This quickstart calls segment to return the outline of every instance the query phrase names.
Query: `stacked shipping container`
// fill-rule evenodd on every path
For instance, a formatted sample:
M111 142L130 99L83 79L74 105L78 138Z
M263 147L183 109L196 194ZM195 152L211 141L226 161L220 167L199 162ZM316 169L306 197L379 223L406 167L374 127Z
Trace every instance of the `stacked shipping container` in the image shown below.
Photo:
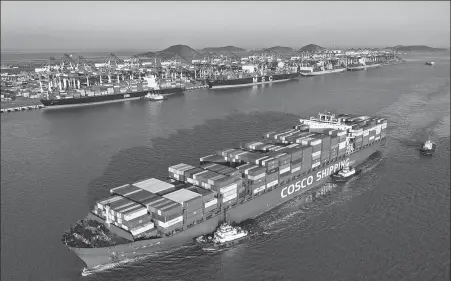
M163 196L164 197L178 203L182 206L183 213L183 217L186 225L190 225L200 220L202 220L203 216L203 205L202 196L195 192L185 189L180 189L170 193Z
M152 215L152 217L157 226L157 229L161 232L166 234L171 232L177 229L181 229L183 227L183 223L182 206L178 203L164 197L155 194L152 198L147 199L143 201L143 205L145 205Z
M169 173L169 177L176 180L181 181L185 181L186 177L184 176L184 172L188 170L194 169L194 166L189 165L182 163L181 164L175 165L168 168Z
M97 203L97 207L96 214L115 225L132 233L135 238L139 237L155 227L154 226L146 208L136 202L120 196L114 196Z
M215 199L215 192L199 187L195 186L191 186L186 188L186 189L197 193L201 195L202 200L203 204L203 211L206 216L210 215L211 214L215 211L216 211L218 206L218 201L216 197Z

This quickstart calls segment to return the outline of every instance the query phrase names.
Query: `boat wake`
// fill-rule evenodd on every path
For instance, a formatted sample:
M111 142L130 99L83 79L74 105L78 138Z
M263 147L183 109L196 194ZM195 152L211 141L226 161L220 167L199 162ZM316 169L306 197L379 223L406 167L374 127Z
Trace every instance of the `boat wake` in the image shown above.
M220 249L216 248L202 248L203 251L210 252L221 252L225 250L224 248Z
M134 263L138 263L152 257L167 255L181 250L184 249L191 248L194 246L192 245L185 245L165 251L158 251L154 253L143 254L142 256L126 259L116 262L103 265L99 265L90 269L84 268L81 275L83 276L87 276L98 273L103 272L110 270L127 265Z
M258 224L263 229L262 233L268 235L272 235L283 231L290 228L291 225L275 229L272 228L285 224L294 218L301 219L300 223L306 219L306 215L310 217L319 215L327 208L334 205L338 205L347 202L356 196L366 191L369 187L365 184L363 188L351 188L355 182L362 178L362 176L368 177L368 173L369 173L384 161L385 157L380 153L369 158L368 161L357 167L361 170L360 175L353 178L347 182L340 184L336 184L329 181L308 194L302 196L284 205L276 211L266 216ZM307 224L305 227L308 228Z
M118 262L101 265L95 267L91 269L84 268L81 275L83 276L87 276L98 273L103 272L132 263L137 262L149 257L151 255L150 254L145 256L128 259L123 260Z

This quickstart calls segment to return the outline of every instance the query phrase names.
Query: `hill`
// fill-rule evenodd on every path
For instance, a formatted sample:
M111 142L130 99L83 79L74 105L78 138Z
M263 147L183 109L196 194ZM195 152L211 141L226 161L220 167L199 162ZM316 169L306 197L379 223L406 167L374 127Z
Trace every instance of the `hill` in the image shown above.
M241 52L245 51L245 49L233 46L226 46L224 47L208 47L201 50L199 51L204 52L215 52L213 53L220 52L230 52L234 53L237 52Z
M293 49L289 47L275 46L276 47L267 48L260 50L263 52L274 52L278 54L290 54L294 53L294 51Z
M304 46L297 51L300 52L313 52L318 51L325 50L325 48L317 45L315 44L309 44L305 46Z
M173 45L161 51L153 52L148 52L139 54L136 56L143 57L152 57L157 56L164 60L170 59L175 57L179 57L188 62L189 64L194 59L198 59L202 57L202 54L190 47L185 45Z
M394 49L403 52L438 52L447 51L447 49L441 48L435 48L423 45L419 45L405 46L400 45L392 47L387 47L390 49Z

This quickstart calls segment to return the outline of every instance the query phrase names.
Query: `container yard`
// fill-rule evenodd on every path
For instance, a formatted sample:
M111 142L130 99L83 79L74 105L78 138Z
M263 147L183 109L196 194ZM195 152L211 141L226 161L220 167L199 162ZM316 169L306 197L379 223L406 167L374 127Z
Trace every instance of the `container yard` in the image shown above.
M63 241L73 251L84 260L88 267L145 253L167 249L187 242L201 235L213 232L221 221L226 220L238 223L249 218L253 218L296 196L304 193L323 182L340 169L349 165L355 166L362 163L371 155L380 149L386 138L387 119L382 118L319 113L318 116L300 120L300 124L288 129L264 133L259 140L241 144L240 148L227 148L199 158L199 165L192 165L181 163L168 167L168 177L164 179L149 178L110 189L110 197L99 200L85 220L94 221L106 226L105 231L88 235L82 231L75 232L72 230L65 233ZM108 238L99 244L99 236ZM110 254L113 247L116 254Z
M52 57L47 61L19 66L2 67L1 83L2 101L2 110L8 107L15 108L1 112L20 111L22 107L31 105L18 103L17 106L7 106L13 98L19 97L25 100L40 101L49 108L59 104L70 104L79 103L79 98L84 98L99 101L109 100L111 95L130 95L130 98L157 89L164 92L169 92L174 89L191 90L205 88L214 88L228 82L237 80L238 84L257 84L283 81L294 78L293 73L299 73L306 76L338 72L345 70L358 70L399 61L396 53L387 51L363 50L324 50L313 52L301 52L297 57L284 57L276 53L266 52L256 52L250 56L244 57L207 54L202 58L188 62L177 56L163 60L157 56L143 57L133 56L125 58L121 58L112 53L104 58L85 58L81 55L76 58L70 54L65 54L59 59Z

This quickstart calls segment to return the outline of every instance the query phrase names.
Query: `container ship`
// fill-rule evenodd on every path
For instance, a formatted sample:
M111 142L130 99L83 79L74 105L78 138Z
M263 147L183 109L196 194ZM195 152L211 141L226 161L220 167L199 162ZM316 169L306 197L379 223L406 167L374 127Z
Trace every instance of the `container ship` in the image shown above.
M136 80L134 85L130 83L122 87L119 85L105 84L107 85L89 89L82 89L76 90L70 95L62 91L52 95L48 95L39 101L48 109L90 105L115 102L144 98L145 95L149 94L160 94L164 96L180 95L183 94L184 88L182 85L164 84L158 83L156 77L152 75L153 76L143 77L145 83L139 83Z
M348 71L355 71L364 70L369 68L373 68L382 66L382 63L377 61L374 57L366 58L358 57L352 59L350 64L346 65L348 66L346 67Z
M88 269L178 247L191 242L199 236L211 233L223 222L239 223L258 216L293 198L310 191L315 192L314 188L319 186L344 167L360 165L374 153L380 150L386 139L387 120L383 118L363 116L354 116L324 112L308 119L300 119L300 123L286 130L268 132L257 141L241 144L240 148L229 148L201 158L199 165L195 166L182 163L168 167L168 177L164 179L149 178L110 189L111 196L97 202L90 213L63 234L63 241L86 265Z
M302 71L299 73L303 76L318 76L327 74L338 73L343 72L347 70L345 67L336 67L338 68L326 69L313 69L310 71Z
M224 79L218 79L208 80L207 83L208 87L211 89L230 88L235 87L250 86L262 84L281 82L288 81L300 76L298 72L287 72L285 73L277 73L271 74L250 76L241 78L231 79L226 78Z
M327 62L323 61L318 61L308 62L300 67L300 75L305 76L316 76L328 74L337 73L343 72L347 70L345 66L335 59L336 60L331 60Z

